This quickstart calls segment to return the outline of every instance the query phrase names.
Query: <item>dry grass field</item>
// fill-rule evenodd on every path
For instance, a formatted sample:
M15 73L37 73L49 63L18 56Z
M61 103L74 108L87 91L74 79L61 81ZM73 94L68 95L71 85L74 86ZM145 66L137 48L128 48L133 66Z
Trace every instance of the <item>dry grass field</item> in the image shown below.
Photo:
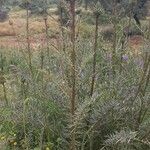
M7 21L0 23L0 47L8 48L21 47L25 44L23 44L26 40L26 11L24 10L14 10L9 13L9 18ZM41 42L44 38L45 40L45 26L43 17L37 16L31 16L29 19L30 25L29 23L29 28L31 40L31 45L33 48L34 50L39 44L43 44ZM52 16L49 16L48 21L48 27L52 34L54 35L59 32L58 16L54 14L55 9L51 9L53 10L50 10L53 14ZM134 36L129 39L129 47L132 48L134 53L138 53L138 48L139 50L142 45L143 41L143 38L140 36ZM103 33L104 32L107 30L111 30L111 29L110 25L104 25L106 26L101 26L100 29ZM149 18L150 17L147 17L147 21ZM84 31L82 32L86 32L88 31ZM93 28L92 25L91 28Z
M15 47L21 47L25 41L26 39L26 11L22 10L17 10L19 11L14 11L10 12L9 16L9 20L8 20L4 22L0 23L0 47L10 47L8 48ZM38 45L40 40L41 42L45 37L44 33L45 31L45 25L43 17L39 17L33 16L29 18L30 25L29 23L29 28L31 40L31 45L34 47L36 47L37 43ZM56 15L52 15L54 16L48 18L48 26L49 30L53 33L56 33L59 28L59 26L57 21L57 17Z

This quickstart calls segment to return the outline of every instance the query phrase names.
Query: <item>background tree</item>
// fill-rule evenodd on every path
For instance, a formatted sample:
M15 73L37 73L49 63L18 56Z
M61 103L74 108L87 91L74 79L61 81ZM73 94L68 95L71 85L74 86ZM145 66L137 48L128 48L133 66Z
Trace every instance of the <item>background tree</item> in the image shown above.
M31 14L43 14L47 13L47 11L50 6L50 1L48 0L33 0L29 1L23 1L19 6L22 8L27 9L28 8L31 12Z
M8 15L9 9L5 7L7 1L3 0L0 0L0 22L1 22L5 21L8 17Z
M94 2L99 1L101 5L105 11L106 13L111 14L113 11L113 3L115 2L117 6L116 7L117 11L117 14L121 15L120 16L120 17L129 16L131 13L132 15L132 16L138 25L140 25L140 21L139 20L147 15L148 11L148 7L146 7L148 2L148 0L113 0L115 1L111 0L95 0L93 1L85 0L85 5L87 9L87 6Z

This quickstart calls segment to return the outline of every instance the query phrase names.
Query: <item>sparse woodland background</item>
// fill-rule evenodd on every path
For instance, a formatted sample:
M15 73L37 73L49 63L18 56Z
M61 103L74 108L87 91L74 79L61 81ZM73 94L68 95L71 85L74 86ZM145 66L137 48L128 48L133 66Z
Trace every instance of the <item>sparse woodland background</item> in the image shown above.
M150 0L0 0L0 149L3 150L150 150L150 63Z

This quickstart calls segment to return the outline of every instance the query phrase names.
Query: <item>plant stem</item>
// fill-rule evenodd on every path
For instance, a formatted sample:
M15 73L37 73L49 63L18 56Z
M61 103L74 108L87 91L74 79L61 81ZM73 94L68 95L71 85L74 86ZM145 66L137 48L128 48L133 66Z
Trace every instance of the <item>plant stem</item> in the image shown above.
M71 82L72 80L71 84L72 88L71 86L71 107L72 123L73 123L75 111L75 106L76 90L76 59L75 44L75 0L70 0L70 7L71 23L70 28L71 40L72 46L71 57L70 55L71 59ZM75 138L75 131L73 130L72 129L71 136L70 150L74 150L76 149Z
M121 47L120 60L120 75L122 72L122 65L123 59L122 58L124 53L123 49L124 51L125 40L123 35L121 43Z
M65 51L66 47L64 37L65 33L64 35L63 21L63 10L62 6L63 2L64 1L60 0L59 6L60 8L60 13L59 11L60 19L60 28L62 36L62 41L63 43L62 44L63 48L62 48L65 53Z
M8 102L6 89L5 83L2 84L3 88L4 98L7 106L8 106Z
M138 89L135 95L134 100L135 100L140 92L142 95L143 97L145 95L146 89L149 83L150 74L149 76L150 72L150 66L149 68L150 64L150 57L149 52L146 51L145 54L144 60L143 73L141 79L139 83ZM149 38L150 30L150 20L149 23L149 28L148 35L147 39L148 37L148 43L150 40L150 36ZM144 84L145 82L145 86Z
M48 24L47 20L48 20L47 16L45 16L44 21L45 27L46 41L46 46L48 59L50 62L50 57L49 59L50 54L49 47L49 43L48 38L49 40L48 29Z
M146 51L145 54L145 58L147 58L145 61L147 60L147 66L149 71L148 72L146 77L145 86L143 90L143 94L144 96L146 91L148 84L149 86L150 74L150 56L149 52ZM147 37L149 43L150 41L150 18L149 21L149 25L148 36ZM146 64L146 63L145 62L145 64ZM146 68L146 65L145 66Z
M116 19L117 18L116 14L117 16L116 11L116 0L113 0L113 18L114 16L113 22L114 34L113 43L112 58L112 72L114 77L116 73L116 69L115 71L116 67L115 68L116 65L116 49L117 35L116 30L117 26Z
M75 65L76 59L75 44L75 0L71 0L70 5L71 13L72 17L71 32L71 37L72 47L71 56L72 70L71 69L72 77L71 75L72 79L72 92L71 96L72 94L71 98L72 96L71 101L71 114L74 115L75 107L75 99L76 91L75 87L76 83L76 76L75 69L76 69Z
M26 126L26 102L25 104L26 99L24 99L23 110L23 129L24 135L25 145L27 146L27 150L28 150L28 144L27 139Z
M48 21L47 14L44 19L45 28L46 40L46 47L47 53L48 63L48 67L50 64L50 55L49 42L48 28L48 24L47 19ZM50 77L50 68L48 68L48 71Z
M89 9L88 8L88 0L84 0L85 5L84 3L85 7L85 10Z
M96 21L95 28L95 36L94 41L95 39L94 46L94 50L93 61L93 65L92 78L91 87L90 96L92 97L94 90L95 81L96 75L96 59L97 53L96 55L97 50L97 46L98 36L98 29L99 21L98 23L99 15L100 14L96 14L96 16L95 23Z
M6 103L6 106L8 106L8 101L7 97L6 86L5 87L6 80L4 76L3 75L3 69L4 69L2 65L2 70L0 72L0 84L2 85L3 89L4 99ZM2 63L4 63L2 58L2 62L1 62L3 66L4 64ZM2 56L1 55L1 57L2 57Z
M42 90L44 90L44 84L43 75L44 61L44 56L43 51L42 49L40 55L41 59L41 63L40 68L42 72L41 74L42 86Z
M4 66L5 58L4 59L2 52L0 56L1 57L1 61L0 64L2 66L0 66L2 74L4 70Z
M27 7L26 14L26 34L27 44L28 56L29 62L29 66L31 74L33 73L32 70L32 58L31 49L30 42L29 29L29 10Z

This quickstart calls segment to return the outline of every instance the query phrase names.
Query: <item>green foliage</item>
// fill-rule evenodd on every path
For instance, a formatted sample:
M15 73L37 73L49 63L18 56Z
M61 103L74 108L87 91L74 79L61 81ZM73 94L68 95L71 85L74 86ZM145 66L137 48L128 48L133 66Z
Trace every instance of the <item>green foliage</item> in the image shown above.
M150 95L149 74L149 61L145 52L147 49L148 39L145 39L141 55L129 54L133 51L125 44L122 50L123 30L127 18L122 18L125 20L120 20L116 16L116 22L112 22L116 27L115 64L115 74L113 74L112 57L112 49L114 33L114 27L111 33L107 32L105 33L107 37L113 36L109 42L100 30L98 30L98 39L96 61L96 74L93 97L89 95L91 83L93 59L93 49L95 25L94 20L95 14L92 10L86 14L82 13L80 20L76 26L78 33L75 43L76 57L76 99L75 114L72 118L70 112L71 78L71 65L70 55L72 48L70 38L70 31L68 27L61 26L64 30L64 35L56 35L56 38L50 39L49 35L46 40L47 44L41 44L37 51L31 48L32 56L32 68L29 67L28 60L28 52L26 48L14 49L0 49L1 56L0 59L0 66L1 70L0 79L0 105L2 106L0 109L0 136L2 141L7 145L7 149L14 149L23 150L27 149L42 150L48 149L53 150L68 150L70 145L70 135L74 130L77 149L86 150L120 150L150 150L150 108L150 103L149 99ZM103 23L101 19L104 18L107 23L114 18L107 14L103 13L103 9L95 11L101 12L100 17L100 28ZM37 4L45 9L49 7L39 1ZM4 100L4 94L7 94L8 104L7 106ZM66 9L66 14L63 14L69 16ZM144 63L144 68L140 65ZM5 92L3 89L5 84ZM143 33L144 35L149 33Z

